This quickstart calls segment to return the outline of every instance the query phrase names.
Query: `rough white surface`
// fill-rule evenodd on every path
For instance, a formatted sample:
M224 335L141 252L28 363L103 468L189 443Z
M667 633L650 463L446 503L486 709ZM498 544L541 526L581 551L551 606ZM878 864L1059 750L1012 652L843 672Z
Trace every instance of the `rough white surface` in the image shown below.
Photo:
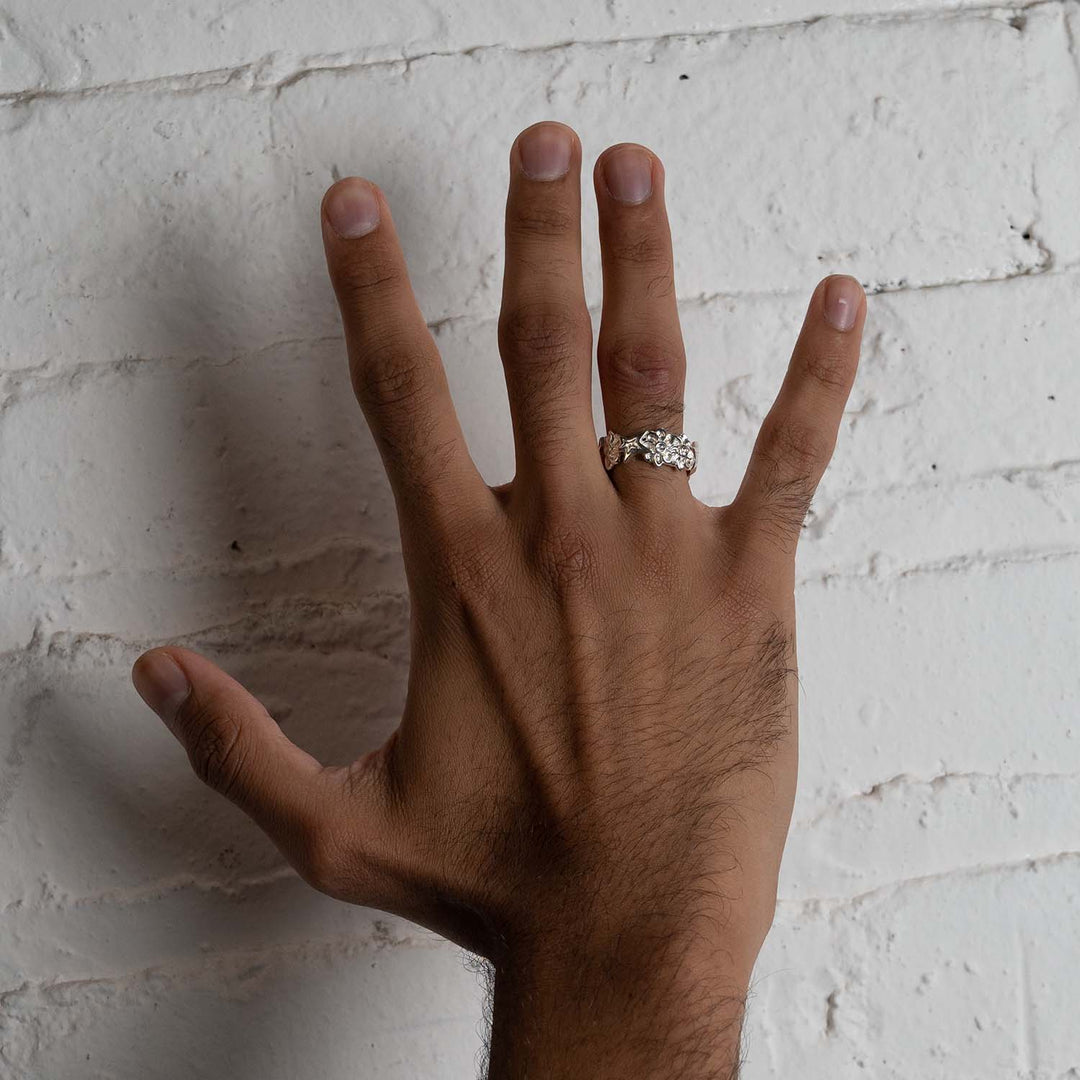
M181 640L209 652L257 691L294 738L327 760L343 760L391 731L405 689L407 614L391 500L348 386L316 222L319 196L335 174L366 173L385 185L477 459L491 481L506 480L511 442L495 347L506 151L517 129L549 115L575 125L590 157L615 139L645 140L666 159L690 372L687 424L705 450L694 489L709 502L729 497L781 372L809 290L825 271L851 271L872 291L863 368L800 554L803 773L776 926L760 960L747 1029L747 1077L1077 1080L1080 1051L1074 1020L1080 929L1080 537L1080 214L1080 5L1074 0L993 7L933 0L682 0L596 4L196 2L173 6L124 0L9 0L0 13L0 1007L0 1077L291 1080L472 1075L480 1045L480 989L457 951L400 921L321 898L300 883L246 818L199 786L172 740L129 689L128 665L147 644ZM587 246L589 300L598 302L598 258Z

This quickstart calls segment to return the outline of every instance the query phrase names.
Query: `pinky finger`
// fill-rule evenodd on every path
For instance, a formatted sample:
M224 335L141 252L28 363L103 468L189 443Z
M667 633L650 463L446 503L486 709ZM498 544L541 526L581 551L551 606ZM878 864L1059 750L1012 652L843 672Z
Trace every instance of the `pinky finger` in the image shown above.
M763 541L787 555L793 554L809 504L833 453L839 425L855 377L866 310L864 291L854 277L835 275L822 280L814 292L782 386L760 430L741 486L731 508L744 527L752 547Z

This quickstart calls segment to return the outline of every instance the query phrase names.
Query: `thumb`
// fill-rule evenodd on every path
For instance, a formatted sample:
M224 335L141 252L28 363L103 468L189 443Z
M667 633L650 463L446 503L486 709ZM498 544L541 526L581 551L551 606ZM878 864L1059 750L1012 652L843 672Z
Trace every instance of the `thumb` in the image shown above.
M237 682L209 661L191 650L169 647L152 649L138 658L132 670L132 681L140 696L159 716L185 749L198 777L239 806L263 828L294 864L303 863L312 836L330 826L337 816L332 805L341 799L341 786L332 782L333 773L289 740L261 703Z

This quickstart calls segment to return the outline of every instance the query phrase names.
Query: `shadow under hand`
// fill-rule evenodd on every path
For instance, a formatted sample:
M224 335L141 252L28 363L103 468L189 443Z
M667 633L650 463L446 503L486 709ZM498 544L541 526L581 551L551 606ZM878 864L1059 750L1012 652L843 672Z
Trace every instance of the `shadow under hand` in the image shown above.
M259 697L293 740L325 762L345 762L382 741L396 725L404 699L408 657L408 613L392 497L349 384L342 340L317 335L222 357L200 355L200 344L223 336L210 323L230 282L218 279L201 237L192 234L182 258L191 275L185 302L197 308L202 293L206 318L161 319L173 334L159 343L164 359L140 362L132 430L116 434L143 465L128 511L151 521L135 578L146 612L134 628L71 642L68 689L48 699L44 724L63 748L62 773L40 781L80 785L85 818L54 826L95 833L86 837L95 859L115 868L114 883L69 904L67 938L74 942L98 925L124 928L98 958L86 957L87 976L106 969L132 1040L122 1049L113 1023L103 1053L110 1067L157 1075L175 1051L176 1077L206 1075L264 1076L268 1044L287 1056L306 1046L305 1072L312 1074L313 1032L325 1020L327 985L346 981L355 1006L367 993L360 956L381 956L412 931L403 923L321 897L298 880L252 823L193 778L180 750L134 697L126 677L140 649L170 640L205 652ZM426 950L397 949L395 963L419 980ZM102 881L89 864L75 877ZM87 707L108 721L85 723ZM308 1004L297 990L303 985L318 999ZM177 258L175 234L163 258ZM152 1006L151 999L174 1003L167 1012Z

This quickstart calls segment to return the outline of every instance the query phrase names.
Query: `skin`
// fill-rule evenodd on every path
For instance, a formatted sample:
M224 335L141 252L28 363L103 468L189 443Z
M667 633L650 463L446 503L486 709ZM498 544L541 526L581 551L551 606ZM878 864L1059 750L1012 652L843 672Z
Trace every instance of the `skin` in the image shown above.
M396 499L411 606L411 662L407 701L399 728L382 747L347 766L324 766L290 742L259 702L206 658L175 646L150 650L133 667L134 684L186 749L197 774L247 812L312 886L341 899L391 911L434 929L490 961L493 978L490 1078L726 1078L737 1074L743 1005L752 967L771 922L797 777L794 553L807 507L829 459L858 361L866 299L855 280L837 275L818 283L778 395L760 430L740 490L726 507L707 506L692 496L686 473L634 459L604 471L589 406L593 339L581 280L581 145L571 129L548 122L525 130L511 148L504 287L498 334L515 432L515 480L490 489L469 457L436 348L417 307L384 195L359 177L338 181L323 199L321 218L330 276L339 301L355 391L378 445ZM628 435L655 426L681 432L685 362L677 312L662 163L645 148L623 143L600 156L594 174L605 286L597 358L608 428Z

